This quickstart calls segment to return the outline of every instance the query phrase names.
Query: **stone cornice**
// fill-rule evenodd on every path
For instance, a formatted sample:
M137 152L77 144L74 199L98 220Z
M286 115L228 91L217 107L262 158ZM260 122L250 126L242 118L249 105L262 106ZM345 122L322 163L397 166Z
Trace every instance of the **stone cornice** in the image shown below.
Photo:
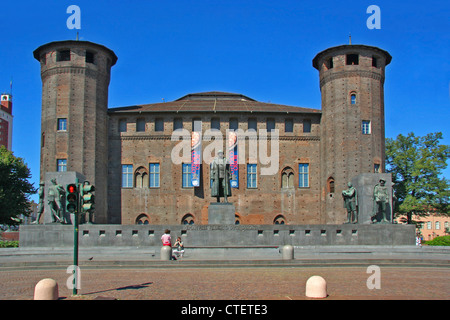
M143 140L171 140L171 135L124 135L120 136L117 135L113 136L109 136L109 139L114 140L128 141ZM286 141L320 141L320 136L279 136L277 140ZM192 138L189 136L181 137L177 135L177 140L174 140L175 143L184 139L189 140ZM213 141L212 137L203 136L205 142ZM238 140L249 140L255 138L249 137L243 137ZM267 135L267 140L272 140L271 135Z

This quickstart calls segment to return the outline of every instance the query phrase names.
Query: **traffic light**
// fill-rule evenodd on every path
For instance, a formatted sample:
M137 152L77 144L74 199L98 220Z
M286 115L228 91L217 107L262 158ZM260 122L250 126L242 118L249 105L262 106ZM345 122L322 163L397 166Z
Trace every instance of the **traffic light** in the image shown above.
M77 185L75 184L68 184L66 190L67 190L66 203L66 210L70 213L77 213L78 209L78 194Z
M95 190L95 186L91 185L89 181L85 181L81 187L82 203L82 211L84 212L88 212L90 213L94 211L95 207L95 197L93 193Z

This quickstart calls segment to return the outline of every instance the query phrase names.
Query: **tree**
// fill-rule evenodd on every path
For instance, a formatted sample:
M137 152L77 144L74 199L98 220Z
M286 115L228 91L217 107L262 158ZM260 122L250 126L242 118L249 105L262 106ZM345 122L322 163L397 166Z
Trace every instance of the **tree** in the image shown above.
M4 146L0 146L0 224L14 225L18 224L18 216L22 214L27 216L31 213L29 196L33 194L37 191L32 184L27 180L31 178L31 173L29 169L22 159L14 156L12 152L7 150Z
M439 132L435 133L430 133L423 137L416 137L414 133L410 133L406 136L398 135L396 139L386 138L386 171L392 173L393 186L397 200L398 206L396 211L401 215L406 214L408 219L408 223L412 223L411 218L413 214L424 216L429 212L432 211L442 214L450 215L450 206L449 202L450 196L450 181L441 176L443 171L447 166L447 162L450 155L450 146L441 144L439 144L443 134Z

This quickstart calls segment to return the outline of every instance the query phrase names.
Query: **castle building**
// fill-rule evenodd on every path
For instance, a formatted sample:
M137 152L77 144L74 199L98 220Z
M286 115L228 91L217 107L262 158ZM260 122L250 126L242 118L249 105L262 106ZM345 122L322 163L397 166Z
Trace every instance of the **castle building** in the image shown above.
M61 41L45 44L34 51L34 57L41 63L42 91L41 155L41 181L46 172L65 171L78 171L96 186L96 223L139 224L208 224L208 205L217 200L211 197L209 161L221 148L228 155L234 155L237 162L232 164L232 197L228 200L236 206L236 224L342 224L346 219L341 193L352 178L362 173L384 172L384 92L385 67L391 60L389 53L376 47L361 45L344 45L321 51L313 60L313 65L319 72L322 110L260 102L242 94L215 91L188 94L174 101L168 102L108 108L108 89L111 67L118 61L114 52L103 46L85 41ZM199 165L192 156L191 142L203 157Z
M10 152L12 149L12 130L13 126L12 103L12 95L5 93L0 95L1 108L0 111L0 146L2 145L6 147Z

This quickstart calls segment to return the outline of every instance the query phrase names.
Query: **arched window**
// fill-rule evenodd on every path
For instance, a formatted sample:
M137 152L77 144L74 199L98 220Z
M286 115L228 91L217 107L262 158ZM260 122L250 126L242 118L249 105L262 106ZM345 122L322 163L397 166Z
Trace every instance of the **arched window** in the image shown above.
M277 215L273 221L273 224L286 224L286 220L284 216L282 215Z
M352 105L355 105L357 102L357 96L355 92L352 92L350 95L350 101Z
M288 188L294 188L294 173L292 168L290 167L286 167L282 170L281 175L281 188L285 189Z
M135 179L135 188L141 188L148 187L148 182L149 184L148 178L148 174L147 169L143 167L138 167L140 168L137 168L134 175Z
M334 193L335 191L335 182L333 177L329 177L327 181L327 192L330 193Z
M136 219L135 223L141 225L148 225L150 220L149 216L146 214L143 213L139 215L138 216Z
M186 224L193 225L195 223L194 218L192 214L188 213L189 214L184 215L181 221L181 225L182 224L188 225Z

